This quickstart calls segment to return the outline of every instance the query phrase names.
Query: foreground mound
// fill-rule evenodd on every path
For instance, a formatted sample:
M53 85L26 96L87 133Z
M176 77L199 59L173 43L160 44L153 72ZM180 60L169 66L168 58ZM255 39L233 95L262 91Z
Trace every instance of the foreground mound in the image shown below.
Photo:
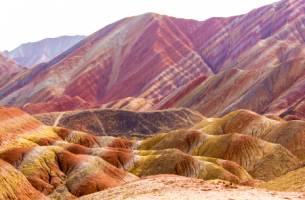
M191 156L180 151L176 149L164 149L166 150L152 151L135 151L136 156L135 157L134 165L128 170L136 175L141 177L145 176L163 174L175 174L188 177L194 177L205 180L216 179L220 179L229 181L234 183L245 184L252 184L253 179L242 167L235 163L230 161L212 158L197 156Z
M47 199L31 185L23 174L14 168L14 167L0 159L0 199L19 200L28 200L35 199L40 200Z
M248 200L252 199L269 200L289 199L294 200L305 199L304 195L297 193L281 193L271 192L250 188L236 186L223 181L207 182L198 179L169 175L160 175L149 177L114 188L86 196L81 197L80 200L97 200L104 199L102 200L128 199L132 200L155 199L160 199L175 200L179 199L190 200L200 199L213 200Z
M53 113L37 115L36 118L48 125L60 126L61 127L88 132L97 135L145 135L165 131L174 130L180 128L188 128L192 126L203 119L203 116L197 113L187 109L177 109L148 112L134 112L125 110L103 109L93 109L89 110L68 112Z
M3 173L5 180L8 184L3 186L4 194L12 192L15 195L19 195L18 189L23 192L22 187L18 188L13 187L23 184L25 188L29 188L29 194L24 191L24 199L34 196L38 198L39 191L44 194L55 198L68 199L102 190L107 188L116 186L129 181L136 180L137 177L127 172L112 165L98 156L70 152L63 148L60 144L64 143L77 145L84 148L92 148L112 146L115 147L130 146L130 142L108 137L104 138L99 138L83 132L73 131L66 129L46 126L31 116L15 108L1 108L0 111L0 158L10 164L12 169L16 168L18 173L13 171L12 175ZM16 199L22 199L17 196Z
M151 175L164 174L175 174L190 177L195 177L206 180L213 179L220 179L230 181L236 183L248 185L252 185L254 182L251 176L239 165L234 162L225 160L200 156L194 156L184 153L177 149L167 149L155 151L149 150L134 150L122 147L120 148L107 147L101 148L89 148L74 144L61 142L56 144L64 148L68 151L75 154L83 154L97 156L108 162L116 167L130 172L140 177Z
M36 192L40 192L49 197L57 199L70 199L100 191L111 187L115 187L127 182L137 180L137 176L141 177L149 175L166 174L176 174L191 177L195 177L206 180L211 179L221 179L237 183L248 184L252 184L253 180L251 176L239 165L233 162L220 159L189 155L177 149L166 149L157 151L141 150L136 150L140 140L135 140L111 137L112 136L96 136L83 132L57 127L47 126L34 118L18 109L12 108L0 108L1 117L0 122L1 127L0 132L0 158L16 168L21 175L30 183ZM11 179L8 177L9 181L15 181Z
M286 149L280 145L271 143L246 135L237 134L213 135L208 135L199 131L191 130L181 130L160 134L144 140L140 144L139 149L156 149L156 150L172 148L180 149L185 152L197 156L204 156L234 161L243 167L255 178L263 180L269 180L273 178L284 174L299 167L301 163L297 157L296 157Z
M9 168L3 167L14 173L8 175L3 183L3 195L8 195L10 199L18 198L20 191L26 190L24 199L29 198L33 195L55 199L69 200L115 187L128 187L129 183L150 175L172 174L207 180L220 179L233 183L245 185L257 185L257 179L268 181L285 174L302 166L302 144L304 138L303 121L287 121L264 117L248 111L239 111L228 114L222 118L208 119L187 109L167 110L152 112L132 112L124 110L90 110L64 113L54 113L39 115L40 121L16 108L0 108L0 158ZM146 137L145 139L137 138L126 138L98 135L105 134L122 134L130 136L136 133ZM242 193L243 188L239 188L236 198L243 197L247 194L254 195L255 191ZM62 124L77 129L73 130L65 128L45 125L41 121L54 125ZM281 144L273 143L257 138L260 136ZM90 130L93 134L78 130ZM156 183L148 181L152 188ZM23 187L13 188L20 183ZM256 128L256 134L250 134ZM292 138L292 143L285 141ZM241 133L230 133L235 130ZM15 180L16 173L20 177ZM169 185L176 181L170 180ZM285 145L291 152L284 147L280 144ZM104 132L99 132L101 127ZM201 194L195 194L195 198ZM290 135L286 136L285 131Z
M238 110L230 113L220 118L207 118L203 120L194 127L195 129L199 129L209 134L215 135L219 135L233 133L238 133L253 136L270 142L279 144L286 148L300 159L304 161L305 155L305 122L301 120L286 121L279 118L274 118L263 116L248 110Z
M305 171L305 167L299 169L288 173L282 176L270 181L266 183L261 184L260 187L272 190L279 191L290 191L305 192L305 176L304 178Z

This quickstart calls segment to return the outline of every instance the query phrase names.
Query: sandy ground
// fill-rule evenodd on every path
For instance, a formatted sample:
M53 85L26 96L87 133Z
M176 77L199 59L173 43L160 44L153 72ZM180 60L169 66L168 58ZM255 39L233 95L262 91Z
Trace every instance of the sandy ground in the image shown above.
M252 188L233 185L227 182L221 181L201 181L203 180L189 178L172 175L159 175L145 178L144 179L126 184L97 193L96 193L82 197L81 200L119 200L123 199L130 200L148 200L152 199L165 200L193 200L197 199L214 200L284 200L305 199L305 193L291 193L275 192Z

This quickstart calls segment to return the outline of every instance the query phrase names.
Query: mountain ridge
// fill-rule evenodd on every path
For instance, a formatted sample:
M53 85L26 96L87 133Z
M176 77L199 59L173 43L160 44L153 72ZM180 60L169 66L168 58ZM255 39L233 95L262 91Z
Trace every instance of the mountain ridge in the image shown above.
M85 38L85 36L77 35L71 36L66 35L58 37L50 38L46 38L38 41L25 43L20 45L14 49L10 51L3 52L9 57L14 60L19 64L28 68L30 68L38 64L49 61L73 46L80 41Z

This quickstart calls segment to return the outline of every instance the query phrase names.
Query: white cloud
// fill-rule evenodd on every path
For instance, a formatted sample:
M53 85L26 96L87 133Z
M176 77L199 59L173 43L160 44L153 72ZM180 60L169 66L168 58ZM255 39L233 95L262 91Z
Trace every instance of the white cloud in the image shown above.
M54 37L62 35L70 35L83 34L87 35L98 30L108 24L125 17L136 15L148 12L154 12L177 17L201 20L216 16L231 16L246 13L252 9L277 1L275 0L232 0L228 1L224 0L0 0L0 50L12 49L24 42L36 41L48 37Z

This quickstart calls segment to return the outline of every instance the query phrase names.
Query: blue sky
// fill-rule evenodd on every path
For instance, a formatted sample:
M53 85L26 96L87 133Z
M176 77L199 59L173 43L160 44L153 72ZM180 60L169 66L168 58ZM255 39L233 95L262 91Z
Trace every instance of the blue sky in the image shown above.
M36 41L44 38L65 35L75 35L79 34L88 35L98 30L108 24L125 17L151 12L184 18L203 20L212 17L231 16L245 13L255 8L275 2L277 0L232 0L228 1L224 0L1 0L0 3L0 51L13 49L22 43Z

